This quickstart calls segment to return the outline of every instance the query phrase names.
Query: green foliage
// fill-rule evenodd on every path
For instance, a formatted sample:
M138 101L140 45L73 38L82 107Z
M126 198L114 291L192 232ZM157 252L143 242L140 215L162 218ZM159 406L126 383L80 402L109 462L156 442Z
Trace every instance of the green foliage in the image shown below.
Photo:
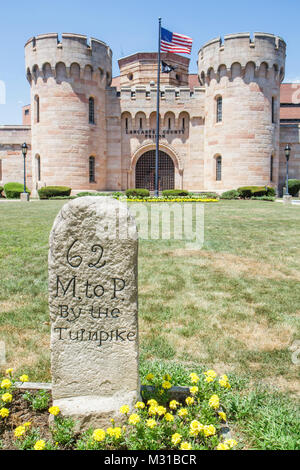
M0 198L4 196L3 195L2 193L4 189L4 187L0 185Z
M253 196L250 198L253 200L257 200L266 201L275 202L275 197L269 196L263 196L259 197Z
M213 192L203 192L195 194L194 195L195 197L207 199L219 199L220 197L217 193ZM190 194L189 194L190 196L192 195Z
M267 189L266 196L273 197L277 196L276 195L276 189L272 187L267 187Z
M176 190L164 190L162 193L164 197L173 197L188 196L189 194L189 192L185 190L178 190L174 189Z
M12 182L8 183L7 182L4 186L4 190L6 198L11 199L20 199L21 192L22 194L24 190L24 185L20 183ZM26 192L30 194L30 192L28 188L26 186Z
M75 425L73 420L69 418L64 418L60 416L56 416L54 419L54 424L50 428L53 440L64 447L67 448L71 447L75 440L75 436L74 427Z
M40 434L40 432L38 428L33 428L26 432L26 433L24 437L17 438L15 443L17 448L20 450L33 450L34 446L37 441L41 439Z
M223 193L222 194L220 198L226 200L240 199L239 198L239 192L236 190L230 190Z
M294 197L296 197L297 196L299 191L300 191L300 180L292 179L290 179L288 183L289 184L288 188L289 190L289 194Z
M257 197L270 196L274 197L276 194L275 189L271 187L264 186L260 187L256 186L249 186L247 187L241 187L237 189L238 192L240 197L244 199L248 199L252 197Z
M40 411L46 410L49 406L50 396L48 392L44 390L41 390L35 393L31 393L28 391L23 394L23 398L30 403L30 405L33 410Z
M125 193L128 198L140 198L149 197L150 195L150 194L149 190L145 189L136 188L134 189L130 189L126 190L126 193Z
M38 190L39 198L42 199L47 199L55 197L70 196L71 192L71 188L62 186L46 186Z

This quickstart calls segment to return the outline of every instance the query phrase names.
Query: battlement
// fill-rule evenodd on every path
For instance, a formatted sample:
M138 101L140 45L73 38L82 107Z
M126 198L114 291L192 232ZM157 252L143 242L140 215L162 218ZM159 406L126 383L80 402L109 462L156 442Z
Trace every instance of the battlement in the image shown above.
M190 89L189 87L167 87L162 86L160 93L161 93L160 97L161 101L170 102L191 102L191 100L200 100L204 97L205 89L204 87L194 87L194 89ZM122 87L120 91L116 91L118 97L123 101L140 101L153 102L154 107L156 103L157 90L156 86L151 87L147 86L140 85L133 87Z
M205 44L199 51L199 58L198 62L199 72L199 77L203 83L203 76L207 77L212 70L214 74L218 74L220 67L226 68L229 72L233 64L239 64L241 69L245 69L248 63L252 63L257 70L264 63L268 69L275 68L275 71L279 73L281 81L284 75L286 52L286 43L282 38L268 33L254 33L253 41L249 33L238 33L225 36L223 42L220 37L214 39Z
M30 38L25 45L25 60L27 76L30 82L32 76L41 75L45 78L52 73L55 77L55 71L58 64L64 64L66 71L68 77L71 71L71 66L75 64L80 77L84 77L84 69L89 66L92 73L99 72L100 69L101 76L106 75L111 81L112 61L112 51L103 41L93 38L89 39L84 35L69 33L63 33L60 41L57 33L49 33L40 35Z

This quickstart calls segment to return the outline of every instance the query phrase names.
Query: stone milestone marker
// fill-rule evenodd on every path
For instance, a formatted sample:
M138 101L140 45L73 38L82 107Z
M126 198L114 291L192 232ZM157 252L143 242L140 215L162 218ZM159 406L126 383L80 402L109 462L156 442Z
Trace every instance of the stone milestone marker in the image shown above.
M50 236L49 263L49 302L51 322L51 362L54 405L59 406L63 415L69 416L78 421L79 430L93 426L108 426L111 418L120 420L119 408L123 404L133 405L139 395L138 352L137 258L138 242L136 225L125 204L109 197L82 197L74 200L63 206L54 223Z

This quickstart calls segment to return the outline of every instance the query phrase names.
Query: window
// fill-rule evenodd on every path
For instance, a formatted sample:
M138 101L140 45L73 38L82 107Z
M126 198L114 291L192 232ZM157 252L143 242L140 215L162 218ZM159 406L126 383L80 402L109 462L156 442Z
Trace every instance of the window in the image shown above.
M272 155L270 158L270 181L273 182L273 172L274 158Z
M95 124L95 113L94 98L90 97L89 100L89 123L91 124Z
M25 115L29 115L29 109L25 109Z
M139 120L139 129L143 129L143 121L141 117Z
M217 123L222 122L222 97L218 97L217 100L217 110L216 121Z
M275 109L276 101L275 97L272 97L272 123L274 124L276 121L276 114Z
M125 129L128 130L128 119L126 116L125 121Z
M91 183L95 183L95 157L91 156L89 158L89 182Z
M41 181L41 163L40 156L36 156L36 171L37 181Z
M168 118L168 130L172 129L171 128L171 118Z
M40 105L39 96L35 96L35 122L38 123L40 122Z
M222 157L220 156L219 155L216 159L216 181L221 181L222 179Z
M185 118L182 118L182 130L185 130Z

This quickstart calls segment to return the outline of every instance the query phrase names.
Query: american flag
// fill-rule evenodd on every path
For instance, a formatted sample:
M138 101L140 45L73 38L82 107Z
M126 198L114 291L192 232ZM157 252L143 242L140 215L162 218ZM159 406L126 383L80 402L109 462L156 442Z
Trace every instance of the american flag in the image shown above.
M193 40L189 37L181 34L175 33L169 31L164 28L161 28L161 51L164 52L178 53L191 54L192 44Z

